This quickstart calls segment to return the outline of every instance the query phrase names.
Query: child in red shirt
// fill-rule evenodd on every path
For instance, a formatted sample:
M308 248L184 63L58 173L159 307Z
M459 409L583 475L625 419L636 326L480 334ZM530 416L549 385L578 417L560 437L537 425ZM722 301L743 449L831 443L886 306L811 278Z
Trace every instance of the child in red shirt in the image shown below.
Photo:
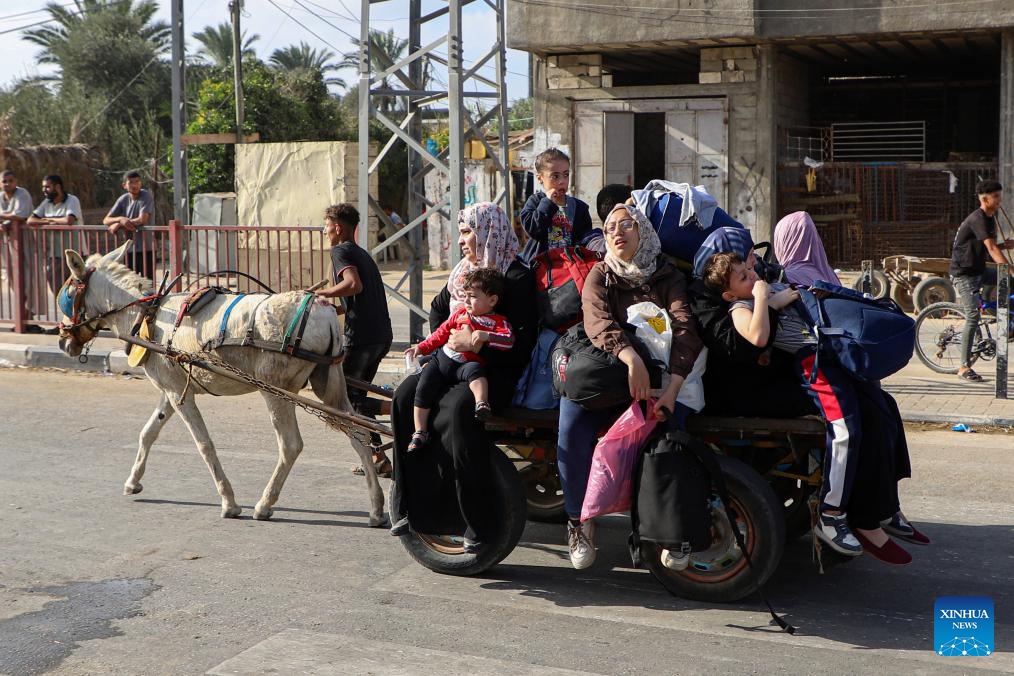
M416 346L408 348L404 353L411 359L436 352L422 370L416 390L413 413L415 430L407 450L411 452L422 448L428 442L428 417L434 402L455 383L467 381L476 401L475 416L478 421L488 420L492 413L488 400L488 383L483 366L485 361L477 352L486 344L497 350L508 350L513 346L514 338L512 329L505 316L493 313L503 289L504 279L502 274L494 268L478 268L465 276L465 306L456 311L427 338ZM472 331L471 351L458 352L447 345L451 330L467 328Z

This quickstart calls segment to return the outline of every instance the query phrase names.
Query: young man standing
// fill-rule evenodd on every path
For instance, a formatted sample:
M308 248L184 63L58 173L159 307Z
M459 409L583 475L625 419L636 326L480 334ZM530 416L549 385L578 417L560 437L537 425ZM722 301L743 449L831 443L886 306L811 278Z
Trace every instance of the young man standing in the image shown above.
M379 268L368 252L356 244L355 234L360 218L358 211L350 204L343 203L327 207L325 214L324 234L332 246L333 285L316 291L317 295L326 298L340 298L345 309L345 340L346 354L342 369L347 377L371 383L383 359L390 350L393 336L387 301ZM365 392L349 386L349 397L358 413L371 417L379 413L379 400L367 398ZM383 452L375 450L373 457L378 473L389 475L392 463ZM372 434L373 447L378 447L381 441L378 435Z
M42 182L42 191L45 198L34 211L27 221L28 226L35 227L42 225L57 225L72 226L81 223L83 214L78 198L65 192L61 176L53 174L45 176ZM85 253L79 238L69 233L60 231L45 231L39 239L45 259L45 270L46 278L55 296L62 283L64 267L64 250L70 248ZM57 329L51 329L47 333L56 333Z
M149 191L141 187L141 174L135 170L124 174L123 186L126 193L120 196L103 220L103 224L107 226L112 235L120 234L121 239L132 238L133 243L124 260L125 264L140 275L154 279L154 233L142 230L151 222L154 209L153 197Z
M1007 263L1002 251L1014 248L1014 240L1008 240L999 245L996 241L995 213L1000 209L1002 198L1002 185L994 180L979 181L975 189L981 206L974 211L962 222L955 236L949 271L959 302L965 313L966 319L962 334L962 361L957 375L965 381L980 382L984 379L971 368L972 341L980 319L981 289L988 259L998 264Z
M24 226L34 207L32 197L27 190L17 185L17 178L12 170L4 170L0 176L2 187L0 194L0 230L8 241L6 269L11 270L12 259L10 255L17 244L10 238L12 226L16 224ZM36 315L44 313L45 299L39 300L37 290L37 274L29 267L35 255L35 233L22 227L20 241L21 247L18 252L21 269L21 282L24 296L20 299L25 309L25 317L31 319ZM27 333L40 333L44 330L36 324L28 324L25 329Z

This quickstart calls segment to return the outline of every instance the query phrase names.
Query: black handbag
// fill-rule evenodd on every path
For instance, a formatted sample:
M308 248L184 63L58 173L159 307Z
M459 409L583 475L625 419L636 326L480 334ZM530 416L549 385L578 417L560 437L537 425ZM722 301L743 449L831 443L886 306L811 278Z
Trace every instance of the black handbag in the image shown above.
M632 400L629 391L627 366L614 355L594 346L584 331L583 324L578 324L567 331L557 342L553 350L551 363L554 388L559 395L566 398L588 410L601 410L628 405ZM631 344L643 360L648 371L651 387L656 389L661 387L664 365L653 359L647 347L629 331L628 334Z
M636 564L639 557L639 540L654 542L668 549L679 551L683 542L689 543L692 551L703 551L711 546L711 473L719 471L711 452L702 442L684 431L674 430L663 434L656 434L639 456L634 472L631 516L632 526L631 552Z

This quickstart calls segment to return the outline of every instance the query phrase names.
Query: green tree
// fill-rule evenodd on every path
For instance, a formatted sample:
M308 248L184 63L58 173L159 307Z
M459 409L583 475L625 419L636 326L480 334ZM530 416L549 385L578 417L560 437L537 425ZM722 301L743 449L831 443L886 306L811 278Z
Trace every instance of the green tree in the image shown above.
M231 23L223 22L215 26L209 26L191 35L200 45L197 53L198 57L207 61L213 66L220 68L231 67L233 55L233 33ZM249 58L255 58L256 54L252 46L261 37L257 34L248 36L244 30L241 34L241 52L244 62Z
M153 20L159 8L155 0L94 0L74 0L72 6L51 1L44 7L51 17L42 27L24 31L22 39L42 47L43 51L37 57L38 63L58 65L61 69L67 65L61 53L61 49L74 33L85 27L91 20L100 15L109 15L122 21L120 37L128 35L138 37L151 44L156 54L166 54L171 46L171 28L167 23ZM106 55L117 50L111 46L117 45L118 41L110 43L95 43L92 48ZM95 46L103 44L111 45L107 49Z
M335 56L334 52L326 49L319 50L312 48L305 42L275 50L269 58L269 62L278 69L288 71L296 71L303 70L320 73L325 84L344 89L347 85L343 79L327 74L339 69L339 65L334 62Z
M270 142L300 140L340 140L350 138L338 102L329 95L321 73L307 70L287 71L272 69L257 61L248 65L244 72L245 120L244 133L259 132L262 141ZM215 133L230 132L235 129L233 86L231 80L223 81L210 78L201 83L195 112L188 127L188 133ZM194 146L190 152L189 172L191 187L196 193L234 190L234 152L232 146L220 145Z

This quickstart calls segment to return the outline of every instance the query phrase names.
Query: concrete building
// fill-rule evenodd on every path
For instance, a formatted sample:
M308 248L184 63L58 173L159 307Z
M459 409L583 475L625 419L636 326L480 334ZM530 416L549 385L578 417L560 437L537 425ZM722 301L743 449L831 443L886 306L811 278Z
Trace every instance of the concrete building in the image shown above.
M508 4L508 46L531 53L537 148L559 145L572 152L575 194L591 203L603 183L621 182L637 186L658 177L706 185L728 212L765 240L780 215L803 208L814 215L833 259L840 265L896 253L947 256L954 229L976 204L972 191L978 176L1014 181L1014 1L994 0L928 3L924 0L857 0L853 2L816 2L800 0L629 0L511 0ZM803 161L821 164L813 172Z

